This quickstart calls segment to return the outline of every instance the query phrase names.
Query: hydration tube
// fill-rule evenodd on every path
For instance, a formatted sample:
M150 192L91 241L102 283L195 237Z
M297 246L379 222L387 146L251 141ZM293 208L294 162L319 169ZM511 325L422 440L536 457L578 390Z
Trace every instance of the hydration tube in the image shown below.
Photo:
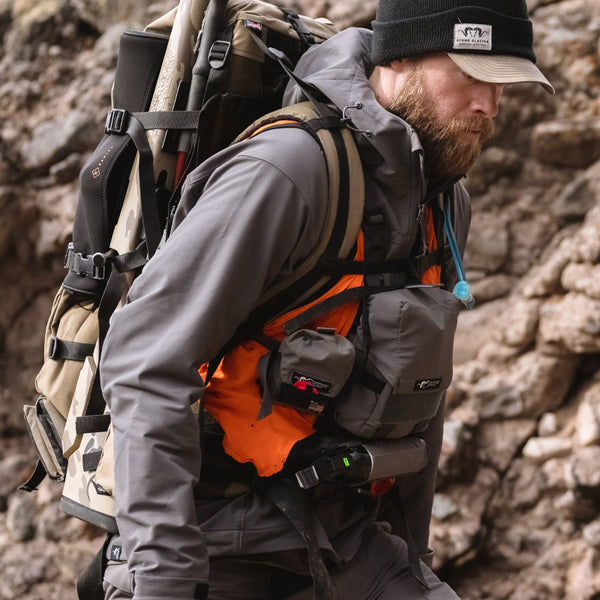
M475 301L470 289L468 282L466 281L461 257L451 221L449 203L445 197L443 204L444 228L449 244L459 279L454 288L453 293L465 306L469 311L475 307Z

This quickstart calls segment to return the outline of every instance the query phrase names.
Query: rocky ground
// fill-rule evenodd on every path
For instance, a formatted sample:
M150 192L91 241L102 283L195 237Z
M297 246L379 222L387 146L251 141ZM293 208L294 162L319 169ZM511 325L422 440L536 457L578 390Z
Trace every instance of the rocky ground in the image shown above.
M539 62L557 89L555 98L530 85L507 88L495 137L466 181L474 198L473 227L465 261L479 306L461 314L457 343L455 378L451 389L432 535L437 567L465 600L590 600L600 597L600 519L597 512L600 495L600 185L600 4L595 0L530 0ZM42 359L42 332L54 292L63 275L62 258L73 218L79 168L102 134L120 33L127 26L140 26L172 6L174 2L143 3L132 0L0 0L0 271L0 516L0 600L20 598L54 600L75 598L73 579L100 545L99 531L58 512L59 487L46 482L34 496L14 491L33 461L21 417L21 405L34 396L33 381ZM342 25L367 25L374 16L374 1L297 1L306 14L328 16Z

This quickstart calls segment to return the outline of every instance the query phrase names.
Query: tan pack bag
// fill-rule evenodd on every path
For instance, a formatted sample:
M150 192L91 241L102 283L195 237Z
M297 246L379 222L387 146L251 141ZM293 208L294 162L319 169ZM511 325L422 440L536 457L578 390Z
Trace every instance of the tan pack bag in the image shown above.
M46 331L45 361L35 381L39 396L34 405L24 407L26 422L40 459L34 474L21 488L31 492L46 475L64 484L60 507L67 513L114 532L114 459L109 411L102 397L97 375L98 358L112 312L117 309L137 273L157 249L166 224L167 200L171 198L186 170L178 170L178 165L192 167L197 161L226 146L259 116L280 105L288 74L283 70L274 78L273 58L265 55L265 48L281 42L293 65L310 44L321 42L338 31L329 21L304 18L259 0L181 0L177 8L148 26L144 32L130 31L122 34L111 108L106 122L106 134L80 173L80 192L73 233L65 261L68 272L54 302ZM310 276L334 229L342 227L344 234L334 256L346 258L356 240L363 212L364 188L360 159L350 131L342 127L317 130L317 138L323 147L330 175L330 217L319 244L299 272L303 280L286 280L286 286L296 284L310 292L323 283L323 275ZM193 65L209 68L208 84L200 98L191 74ZM308 103L281 112L290 113L299 121L313 120L319 116ZM285 288L267 293L262 302L270 311ZM228 107L235 113L240 103L254 108L242 113L243 120L228 119ZM348 217L336 218L339 202L349 203ZM344 162L348 178L340 177L340 161ZM196 49L196 41L201 25L204 32ZM214 108L222 120L210 117ZM339 136L342 144L334 144L333 136Z

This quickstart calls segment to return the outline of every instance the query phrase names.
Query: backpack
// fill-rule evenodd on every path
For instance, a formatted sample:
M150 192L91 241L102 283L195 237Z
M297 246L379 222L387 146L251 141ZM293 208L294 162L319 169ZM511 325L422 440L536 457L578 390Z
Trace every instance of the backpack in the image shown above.
M261 126L306 128L322 144L330 180L327 224L315 248L295 274L264 294L255 319L286 312L291 304L317 293L332 277L318 268L324 255L334 261L346 259L354 247L363 216L364 188L360 158L351 133L339 115L318 97L318 91L300 81L311 101L276 111L292 68L306 49L338 32L328 20L308 18L259 0L180 0L178 7L140 31L127 31L121 36L110 111L106 120L105 135L81 170L78 201L71 242L65 256L66 275L56 295L45 331L44 361L36 379L36 403L24 407L25 423L40 458L34 472L21 489L32 492L46 476L64 484L60 504L62 511L112 532L117 532L112 491L114 461L109 412L102 395L97 364L112 312L122 303L133 280L156 251L165 233L185 174L199 162L238 139L245 139ZM295 122L281 125L281 119Z

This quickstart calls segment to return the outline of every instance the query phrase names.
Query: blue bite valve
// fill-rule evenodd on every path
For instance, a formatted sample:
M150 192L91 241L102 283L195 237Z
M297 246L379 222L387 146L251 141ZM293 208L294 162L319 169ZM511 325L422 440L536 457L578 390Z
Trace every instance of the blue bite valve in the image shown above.
M444 221L444 226L459 280L456 284L453 291L455 297L463 303L467 310L472 310L475 306L475 300L470 290L470 286L465 279L464 270L460 253L452 225L450 214L450 209L447 201L444 201L443 207Z
M470 290L470 286L465 280L461 279L457 283L454 288L453 292L456 298L462 302L469 311L475 307L475 301L473 296Z

